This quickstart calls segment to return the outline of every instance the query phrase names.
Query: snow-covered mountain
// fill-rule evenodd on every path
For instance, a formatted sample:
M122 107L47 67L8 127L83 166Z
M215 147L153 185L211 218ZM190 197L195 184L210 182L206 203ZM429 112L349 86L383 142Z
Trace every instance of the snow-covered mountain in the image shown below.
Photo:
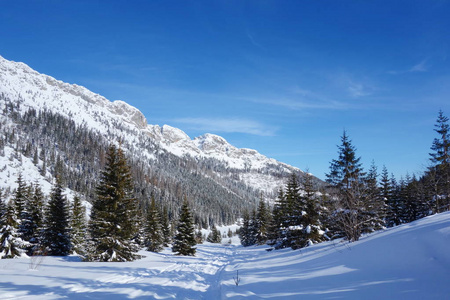
M0 109L4 111L1 116L3 126L10 129L16 126L7 112L8 102L17 105L15 109L22 116L31 109L35 110L39 116L41 112L50 112L73 122L75 126L95 134L109 142L116 142L120 140L128 156L135 161L139 161L143 169L150 168L163 157L174 156L185 162L177 164L189 165L192 172L208 178L243 200L254 197L263 192L267 200L273 200L277 189L284 184L284 178L291 172L302 172L296 168L266 157L255 150L236 148L221 137L213 134L206 134L192 139L182 130L166 125L161 126L148 124L147 119L139 110L123 101L110 101L104 97L78 85L65 83L50 76L39 73L23 63L9 61L0 56ZM14 186L14 180L0 181L0 187ZM40 144L34 136L31 141L36 150L42 151ZM11 177L17 176L18 170L13 168L1 172L9 172ZM4 154L0 158L6 166L12 164ZM64 157L70 161L70 156L66 153ZM17 127L18 134L25 137ZM28 130L25 124L21 131ZM165 174L166 177L175 177L170 174ZM27 160L25 156L22 160Z
M161 126L148 124L144 115L136 108L121 100L111 101L79 85L65 83L50 76L39 73L23 63L9 61L0 56L0 91L11 98L15 98L21 95L24 101L24 107L33 107L37 109L48 109L68 117L80 125L85 125L104 134L115 129L114 121L119 120L122 126L141 132L152 138L168 151L179 156L188 155L218 159L226 163L229 168L258 170L272 165L276 165L290 172L296 168L262 155L255 150L247 149L239 149L230 144L222 137L212 134L207 134L192 139L182 130L166 125ZM133 138L129 136L125 138Z

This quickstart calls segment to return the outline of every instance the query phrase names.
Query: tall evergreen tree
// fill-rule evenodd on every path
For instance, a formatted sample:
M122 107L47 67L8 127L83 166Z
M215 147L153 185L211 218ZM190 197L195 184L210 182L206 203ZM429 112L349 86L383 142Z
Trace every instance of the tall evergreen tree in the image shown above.
M16 182L18 186L15 191L13 196L13 200L17 222L18 222L18 232L21 237L24 241L28 241L32 238L33 232L33 227L30 214L28 210L29 206L28 204L30 196L30 189L24 181L21 173L19 173L18 178Z
M144 235L145 239L144 243L148 251L156 252L160 252L163 248L164 238L163 233L161 227L161 222L158 209L156 205L154 197L152 197L150 205L148 209L146 218L145 227L145 233Z
M132 196L133 187L130 169L126 161L123 151L112 145L108 149L105 168L101 173L100 180L96 190L96 198L93 203L90 221L88 227L91 238L87 259L93 261L130 261L138 258L135 253L138 249L133 240L137 233L137 215L136 211L137 205L136 199Z
M365 214L367 219L364 224L362 230L364 233L368 233L385 228L385 203L384 199L381 194L381 191L378 185L378 175L377 168L373 161L371 167L369 170L365 179L366 189L366 197Z
M169 216L167 206L163 206L160 216L161 216L160 222L161 220L161 230L163 238L163 245L164 247L168 247L169 243L171 243L171 239L172 239L170 224L169 220Z
M356 156L356 149L352 144L345 131L344 131L339 148L339 155L338 159L332 161L330 167L330 173L327 174L327 182L331 184L335 190L333 197L336 205L333 212L337 230L342 231L343 235L350 241L357 241L361 235L366 219L364 210L366 205L365 200L364 173L360 162L360 158Z
M220 232L215 225L213 225L210 232L207 237L207 241L211 243L221 243L222 239L221 233Z
M67 198L63 194L62 186L58 177L52 190L45 214L45 222L41 244L46 248L48 254L54 256L65 256L69 255L72 247L70 236L69 215L69 210Z
M10 202L6 208L6 213L4 214L2 222L3 224L0 228L0 259L5 259L26 256L25 251L30 245L29 243L23 240L17 230L18 223L14 207L14 204Z
M7 205L3 198L3 192L1 188L0 191L0 228L4 225L6 225L7 215L7 209L8 211Z
M71 239L73 246L73 251L78 254L83 255L85 254L86 248L85 250L86 242L87 225L86 216L86 209L81 200L79 196L74 196L71 212L71 218L70 222L71 232Z
M435 184L437 189L435 197L439 200L437 210L439 212L450 209L450 126L448 123L449 119L444 114L442 110L440 110L438 116L434 129L438 135L434 140L431 148L434 152L430 154L430 159L433 165L430 168L430 172L434 172Z
M248 211L246 209L243 214L243 222L241 227L239 231L239 235L240 241L242 246L247 247L255 244L256 242L256 238L254 234L253 225L253 219L250 215Z
M284 192L283 188L279 188L278 195L273 208L271 220L269 224L268 231L268 244L276 248L280 248L281 246L285 228L283 226L284 213L286 210L286 205Z
M302 232L299 239L296 242L296 247L299 248L308 246L314 244L318 243L324 240L323 234L324 232L320 219L320 215L322 211L322 209L317 192L316 188L314 187L312 175L306 172L302 178L302 182L303 196L305 208L302 218Z
M39 246L40 241L40 237L41 237L44 224L44 196L41 188L39 184L35 183L32 187L32 194L29 200L28 207L31 223L31 237L29 241L33 246L32 253L38 245Z
M24 180L23 179L22 173L19 173L16 183L17 183L17 188L16 188L12 199L14 206L16 217L20 225L22 219L26 213L27 195L28 195L27 186Z
M262 196L261 196L256 215L256 241L257 244L262 245L266 243L268 239L268 233L271 216L269 210L268 212L267 206L265 202L262 198Z
M172 247L172 251L178 255L195 256L196 250L195 245L196 245L194 233L193 218L190 211L188 202L185 197L181 210L178 222L177 228L177 232L174 238L173 246Z

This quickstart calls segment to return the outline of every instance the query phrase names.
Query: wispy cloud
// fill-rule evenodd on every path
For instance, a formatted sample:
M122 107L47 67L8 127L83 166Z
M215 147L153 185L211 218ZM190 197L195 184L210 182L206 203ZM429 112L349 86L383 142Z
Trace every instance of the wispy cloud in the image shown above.
M352 97L357 98L371 95L371 88L359 82L356 82L351 80L348 82L348 86L347 89L349 93Z
M410 68L409 71L410 72L424 72L428 71L428 67L427 63L428 59L424 59L424 60Z
M405 70L393 70L386 72L389 74L395 75L409 73L422 72L426 72L429 70L430 66L428 62L430 60L427 58Z
M253 36L247 28L246 33L246 34L251 43L255 46L262 49L265 49L260 43L256 42L255 38Z
M179 118L172 121L184 124L189 126L194 129L203 131L208 132L218 132L239 133L243 133L262 136L271 136L275 135L277 128L267 126L261 123L256 121L236 118L229 118L231 119L223 118Z

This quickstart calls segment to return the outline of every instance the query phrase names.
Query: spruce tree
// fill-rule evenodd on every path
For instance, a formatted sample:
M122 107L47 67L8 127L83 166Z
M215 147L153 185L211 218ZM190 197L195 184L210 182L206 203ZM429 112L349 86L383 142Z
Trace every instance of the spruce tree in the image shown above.
M16 258L19 257L26 256L25 249L29 247L30 243L23 240L17 230L18 223L14 207L14 204L10 202L6 207L6 214L5 212L1 221L3 224L0 228L0 259ZM1 199L0 202L4 202Z
M438 198L439 202L437 209L438 212L444 211L450 209L450 126L448 123L449 119L444 114L442 110L440 110L438 116L435 126L435 132L439 135L434 140L431 148L434 152L429 154L432 165L430 168L430 172L434 172L435 182L437 189L435 197Z
M378 177L377 168L373 161L371 167L369 170L365 179L366 189L365 218L367 219L363 225L362 232L368 233L385 228L385 202L381 194L380 189L378 185Z
M290 247L294 249L299 248L301 243L303 232L303 224L304 222L303 217L306 207L305 199L301 196L299 183L298 178L296 174L292 173L286 185L285 194L287 205L287 211L284 212L285 220L284 225L286 232L286 237L284 240L284 247Z
M7 215L7 211L8 209L6 204L3 198L3 192L1 188L0 191L0 228L5 225L6 225Z
M286 211L285 203L285 197L284 192L281 187L278 192L278 196L273 207L271 219L269 223L268 230L268 239L267 243L272 246L276 248L281 248L282 242L284 235L285 229L283 224L285 211Z
M221 243L222 239L222 237L220 231L215 227L217 226L213 225L210 232L207 237L207 242L214 243Z
M150 206L148 209L146 217L144 239L145 246L147 247L147 251L156 252L160 252L163 248L164 238L161 227L161 222L158 209L156 205L154 197L152 196Z
M136 199L132 196L133 187L130 169L126 161L123 151L112 145L108 149L105 168L101 173L100 180L96 190L96 198L93 203L90 221L88 227L91 239L87 259L91 261L131 261L139 257L134 253L139 249L133 240L138 231L137 226L137 204Z
M174 238L173 246L172 247L172 251L178 255L195 256L196 250L195 245L196 245L194 233L193 218L189 209L189 205L185 197L181 210L178 222L177 228L177 232Z
M247 247L255 244L253 233L251 227L253 226L251 225L252 221L250 215L248 211L244 211L242 225L239 231L239 235L240 241L242 246Z
M322 209L316 189L313 182L313 176L309 173L305 173L302 178L302 187L303 193L302 197L304 200L305 206L305 210L303 214L302 223L302 231L301 238L296 242L298 248L309 246L320 242L324 240L323 234L324 232L320 219L320 215L322 211Z
M169 243L171 243L171 239L172 239L170 224L169 219L168 210L166 206L163 206L162 210L160 214L161 218L160 217L161 225L161 230L163 238L163 245L164 247L168 247Z
M262 245L266 243L268 239L268 233L271 216L270 213L267 208L265 201L261 198L258 207L256 217L256 243L260 245Z
M16 182L18 186L15 191L13 196L13 200L17 222L18 222L18 232L21 237L24 241L28 241L32 238L33 232L33 226L30 214L28 210L30 206L28 205L29 199L31 196L30 189L24 181L21 173L19 173L18 178ZM26 249L29 251L31 249Z
M32 195L29 200L28 207L31 223L31 227L32 231L31 233L31 237L28 241L33 245L32 250L33 253L40 244L40 237L41 237L44 224L44 196L40 186L38 183L35 183L32 188Z
M45 213L45 222L41 244L45 247L47 253L52 256L65 256L69 255L72 248L72 245L70 237L69 212L69 208L67 199L63 192L61 182L58 177L53 188L50 197Z
M356 149L352 144L345 131L341 139L342 144L338 147L339 158L331 161L330 169L330 173L326 174L327 178L327 182L331 184L334 190L333 199L335 199L334 216L336 223L336 230L341 231L343 235L350 241L357 241L361 234L366 220L366 216L364 211L366 203L365 195L364 178L365 174L360 163L360 158L356 156Z
M70 222L71 232L71 238L73 246L73 252L77 254L84 255L85 253L87 227L86 214L86 209L82 203L79 196L74 196L71 212L71 218Z

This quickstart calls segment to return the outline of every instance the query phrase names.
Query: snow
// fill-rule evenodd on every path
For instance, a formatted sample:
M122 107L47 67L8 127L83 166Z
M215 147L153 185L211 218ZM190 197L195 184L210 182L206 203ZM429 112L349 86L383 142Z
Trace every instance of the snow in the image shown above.
M77 256L61 257L37 257L0 260L0 299L158 299L447 299L450 292L448 281L450 277L450 213L443 213L419 220L415 222L364 236L358 242L350 243L339 241L328 242L295 251L289 249L268 251L266 246L244 248L236 244L227 245L211 244L198 245L196 257L175 256L167 248L161 253L140 252L145 258L133 262L119 263L103 263L81 262ZM239 285L235 285L238 271Z
M257 174L259 170L266 168L283 170L287 173L300 170L262 155L255 150L243 148L239 149L230 144L222 137L212 134L205 134L192 140L183 130L166 125L161 126L147 124L147 119L138 109L120 100L112 102L104 97L78 85L65 83L47 75L41 74L27 66L26 64L9 61L0 56L0 92L16 101L20 95L23 100L22 111L26 111L30 107L40 110L45 109L55 112L74 120L76 124L83 126L105 135L111 134L122 138L130 144L138 144L141 136L150 137L164 149L180 157L187 155L192 157L217 159L225 164L230 168L249 171L254 171L241 179L248 185L257 188L267 182L272 182L262 178L253 178L253 174ZM142 156L153 160L155 156L146 149L142 149ZM130 130L125 134L118 128L124 128ZM272 179L278 184L275 177L266 175ZM266 189L271 191L273 187Z

